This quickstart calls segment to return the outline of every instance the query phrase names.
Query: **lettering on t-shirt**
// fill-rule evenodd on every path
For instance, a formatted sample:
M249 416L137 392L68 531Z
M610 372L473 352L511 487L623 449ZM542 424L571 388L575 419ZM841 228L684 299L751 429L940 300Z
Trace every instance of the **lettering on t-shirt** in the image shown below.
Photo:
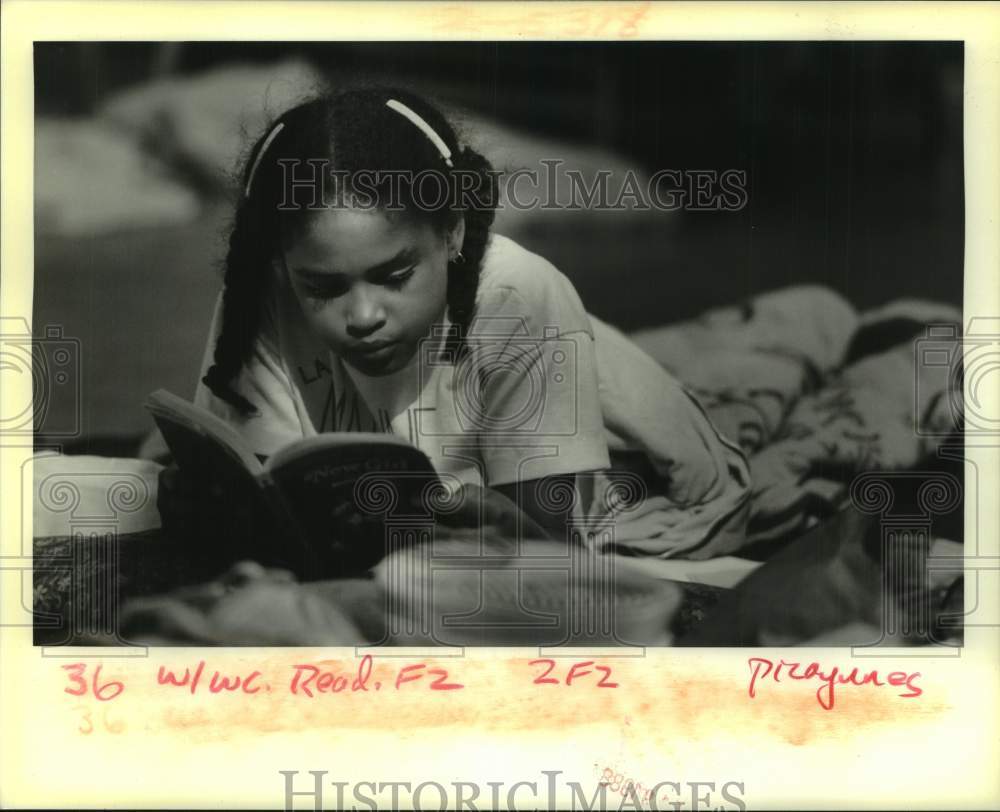
M297 368L303 383L308 385L321 379L324 375L328 377L332 376L332 371L330 367L325 364L322 359L318 358L313 360L315 373L312 375L299 364Z

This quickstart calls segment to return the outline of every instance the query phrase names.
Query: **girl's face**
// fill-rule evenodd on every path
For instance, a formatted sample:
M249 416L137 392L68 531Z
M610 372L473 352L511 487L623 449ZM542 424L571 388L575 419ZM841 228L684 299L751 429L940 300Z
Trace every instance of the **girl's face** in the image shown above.
M312 213L285 251L285 263L292 287L311 330L350 365L366 375L386 375L403 368L416 352L421 339L426 338L432 325L443 319L447 301L447 263L462 243L465 225L461 222L447 234L441 234L430 225L399 217L391 219L378 209L338 207Z

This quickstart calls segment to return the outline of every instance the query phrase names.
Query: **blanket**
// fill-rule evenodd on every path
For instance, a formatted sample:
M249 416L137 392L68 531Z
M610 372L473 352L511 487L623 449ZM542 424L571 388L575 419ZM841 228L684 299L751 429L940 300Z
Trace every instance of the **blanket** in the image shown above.
M620 568L616 556L593 557L591 550L543 540L516 541L509 529L492 521L486 534L466 525L443 528L438 541L397 550L376 566L370 577L298 582L290 572L241 561L207 583L131 595L117 625L90 623L115 630L102 638L90 633L71 641L78 644L223 645L668 645L911 644L960 639L962 630L947 619L961 617L959 564L947 571L925 570L924 557L961 562L961 545L940 539L922 541L909 535L886 539L876 518L848 509L796 540L734 589L695 597L681 585L653 580L641 569ZM897 624L883 631L887 599L896 609ZM106 598L97 597L87 606L108 606ZM494 505L493 510L515 517L509 507Z
M567 645L656 645L669 643L669 622L681 601L680 587L630 570L591 573L567 578L571 560L565 543L535 540L520 544L502 536L489 538L480 546L477 532L470 530L430 545L418 545L388 555L374 570L372 579L339 579L298 583L288 571L263 568L253 562L240 562L213 581L158 596L133 600L125 606L119 629L122 638L135 643L205 645ZM434 563L457 558L449 567Z
M915 468L962 427L961 376L956 363L929 363L919 340L933 340L934 359L960 357L961 312L946 304L904 299L860 315L836 292L817 286L797 286L761 295L740 306L712 311L693 321L632 334L633 341L692 389L719 430L737 442L749 459L752 485L745 545L761 540L791 539L846 504L849 484L857 473L874 470L898 471ZM670 555L651 538L627 540L626 545L653 555Z
M963 632L955 620L962 617L960 563L949 569L929 567L927 561L962 562L962 545L942 537L922 540L915 534L895 534L887 538L878 518L849 507L792 541L734 589L724 593L709 617L675 641L678 646L779 646L795 644L874 646L954 642Z
M467 485L440 516L432 542L395 545L367 577L300 581L289 571L244 559L216 573L205 570L205 557L190 556L190 545L161 533L144 537L35 540L35 607L40 616L65 619L61 627L42 631L42 642L82 644L335 645L366 644L397 645L655 645L670 642L670 622L681 602L682 588L630 566L616 566L617 559L575 542L551 540L502 493Z

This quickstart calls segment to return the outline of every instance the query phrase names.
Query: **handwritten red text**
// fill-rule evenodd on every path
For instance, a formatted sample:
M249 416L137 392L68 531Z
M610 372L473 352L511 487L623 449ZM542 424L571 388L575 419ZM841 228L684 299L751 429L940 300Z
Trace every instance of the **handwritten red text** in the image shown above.
M887 674L884 679L880 679L878 671L872 670L862 674L857 667L846 673L842 672L835 666L828 672L824 672L819 664L814 661L805 666L801 663L782 660L777 662L764 658L752 657L747 660L751 672L748 690L750 698L755 698L758 685L769 678L776 683L781 681L782 676L792 680L818 680L820 684L816 691L816 696L819 703L825 710L832 710L835 700L835 685L853 685L857 686L872 685L878 687L891 686L908 688L908 692L898 694L904 698L912 698L920 696L923 692L915 683L916 678L920 676L920 672L911 672L894 671Z

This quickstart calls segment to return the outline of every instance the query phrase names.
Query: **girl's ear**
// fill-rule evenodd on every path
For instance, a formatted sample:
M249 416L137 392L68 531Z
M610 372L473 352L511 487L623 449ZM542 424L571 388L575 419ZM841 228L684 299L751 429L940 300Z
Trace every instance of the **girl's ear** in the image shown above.
M447 235L449 261L454 260L458 255L464 243L465 231L465 225L464 216L460 216L455 225L450 228Z

